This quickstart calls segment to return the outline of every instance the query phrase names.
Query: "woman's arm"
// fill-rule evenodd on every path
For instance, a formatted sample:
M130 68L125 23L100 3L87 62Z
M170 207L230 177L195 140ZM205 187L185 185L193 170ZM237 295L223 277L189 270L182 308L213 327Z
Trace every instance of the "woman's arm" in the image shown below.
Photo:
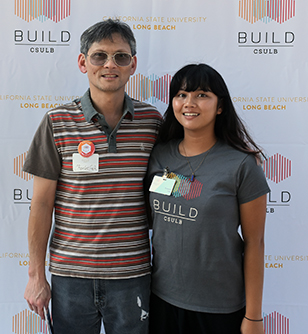
M264 266L264 232L266 213L266 194L256 199L247 203L240 205L240 212L242 232L244 243L244 275L246 299L246 313L241 326L241 333L246 334L262 334L264 333L262 321L251 321L254 320L262 320L262 300L263 288Z

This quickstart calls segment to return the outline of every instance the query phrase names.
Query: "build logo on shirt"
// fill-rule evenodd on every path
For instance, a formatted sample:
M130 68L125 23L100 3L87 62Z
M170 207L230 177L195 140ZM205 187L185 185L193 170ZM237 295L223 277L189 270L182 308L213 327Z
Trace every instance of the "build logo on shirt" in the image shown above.
M202 183L197 180L191 181L189 178L179 174L171 173L167 177L176 180L176 182L173 189L172 194L175 198L182 197L183 197L187 200L189 200L195 198L200 197L203 185Z

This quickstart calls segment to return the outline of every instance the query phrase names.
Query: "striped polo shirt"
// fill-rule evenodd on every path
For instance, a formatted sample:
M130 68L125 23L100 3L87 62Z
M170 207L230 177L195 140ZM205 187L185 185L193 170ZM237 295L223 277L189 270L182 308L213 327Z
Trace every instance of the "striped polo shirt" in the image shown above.
M125 93L125 99L122 119L114 130L109 127L102 115L97 113L92 104L88 90L82 98L47 112L34 137L24 165L24 171L34 175L58 181L55 202L55 220L50 247L50 272L56 275L85 278L124 279L142 276L150 273L150 257L148 231L143 190L143 181L147 168L148 160L157 136L162 119L160 114L153 106L131 99ZM73 172L73 154L78 153L78 145L85 140L92 141L99 159L98 172Z

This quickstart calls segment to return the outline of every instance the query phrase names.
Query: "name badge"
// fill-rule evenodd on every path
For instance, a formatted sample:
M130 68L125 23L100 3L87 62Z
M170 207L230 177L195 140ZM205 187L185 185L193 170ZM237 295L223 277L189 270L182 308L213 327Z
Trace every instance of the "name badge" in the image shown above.
M99 170L99 155L97 154L92 154L92 155L88 157L84 157L78 153L74 153L73 156L73 171L76 172L93 173L97 173Z
M176 181L175 179L171 179L163 177L157 176L155 175L152 181L149 191L161 194L170 196L171 194Z

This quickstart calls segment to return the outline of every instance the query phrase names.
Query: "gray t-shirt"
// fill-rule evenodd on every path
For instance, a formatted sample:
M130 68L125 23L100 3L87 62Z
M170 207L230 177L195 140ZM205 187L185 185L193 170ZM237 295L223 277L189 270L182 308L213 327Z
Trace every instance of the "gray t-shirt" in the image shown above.
M253 155L243 153L219 141L212 148L196 172L194 181L190 182L191 171L186 158L178 152L178 140L162 145L157 145L154 149L151 156L148 173L149 183L154 175L162 176L164 167L168 166L176 182L171 196L150 192L150 202L153 220L153 262L152 291L161 298L174 305L188 310L213 313L231 313L245 306L245 299L243 269L243 241L238 231L240 224L239 205L253 200L269 192L269 188L262 169ZM194 170L203 159L203 154L189 158L190 164Z

